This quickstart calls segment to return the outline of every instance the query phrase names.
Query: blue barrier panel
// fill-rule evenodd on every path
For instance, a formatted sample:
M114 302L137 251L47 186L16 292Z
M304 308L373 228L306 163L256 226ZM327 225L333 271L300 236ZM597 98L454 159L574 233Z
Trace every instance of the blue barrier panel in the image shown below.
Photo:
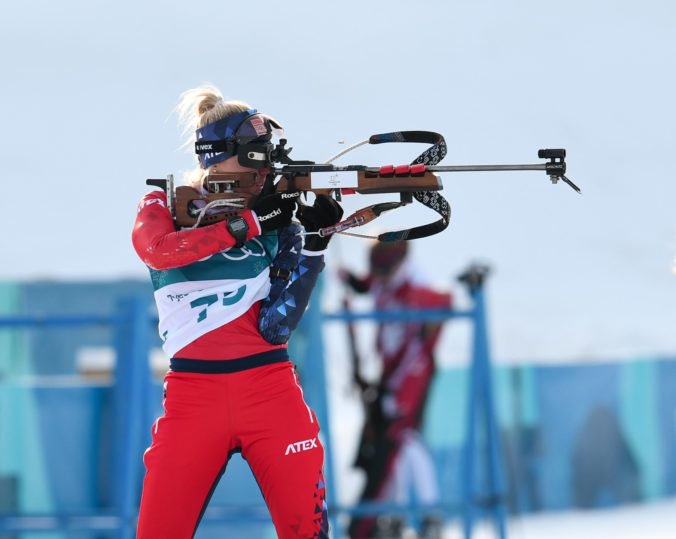
M662 495L676 495L676 389L676 361L657 361L658 374L656 378L657 382L659 398L658 403L658 420L659 430L662 434L660 453L665 459L663 466L663 488Z
M113 531L119 529L121 519L111 511L103 510L98 505L99 473L94 455L99 452L102 439L94 436L104 404L107 387L89 383L67 376L33 376L21 373L18 378L3 379L5 393L14 394L15 399L33 403L25 420L31 422L25 426L30 430L40 427L32 436L36 439L26 440L32 449L40 440L42 446L38 452L33 448L23 464L42 468L41 484L23 484L26 477L20 478L17 488L30 487L31 494L35 486L41 491L40 496L54 499L55 514L33 514L23 511L18 514L3 513L0 517L0 532L67 532L75 530L90 530ZM58 316L30 315L0 318L0 328L47 329L74 329L97 327L112 327L123 319L117 316L105 316L94 314Z

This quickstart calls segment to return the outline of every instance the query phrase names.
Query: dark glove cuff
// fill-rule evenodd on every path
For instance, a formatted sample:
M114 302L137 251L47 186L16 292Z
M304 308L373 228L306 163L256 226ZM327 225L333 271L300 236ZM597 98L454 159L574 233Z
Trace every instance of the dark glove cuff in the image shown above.
M270 269L270 278L278 278L286 280L289 280L291 276L291 271L278 267L272 266Z

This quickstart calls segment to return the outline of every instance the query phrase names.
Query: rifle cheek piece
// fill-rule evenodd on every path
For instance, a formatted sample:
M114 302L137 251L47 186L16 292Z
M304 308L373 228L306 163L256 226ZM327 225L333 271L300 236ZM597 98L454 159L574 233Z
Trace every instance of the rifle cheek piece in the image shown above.
M193 228L212 224L239 216L247 206L250 195L231 192L203 194L190 186L178 186L175 192L175 222L178 227Z
M240 144L237 149L238 162L241 166L258 170L264 168L268 168L272 166L271 155L274 147L272 143L248 143L244 144Z

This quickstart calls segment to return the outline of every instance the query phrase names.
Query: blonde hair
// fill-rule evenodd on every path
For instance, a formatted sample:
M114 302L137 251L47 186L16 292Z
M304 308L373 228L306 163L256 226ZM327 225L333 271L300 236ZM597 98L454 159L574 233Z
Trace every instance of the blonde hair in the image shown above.
M247 102L236 100L225 100L221 92L214 86L210 84L203 84L202 86L188 90L182 93L175 109L182 129L182 133L186 138L183 148L192 150L195 139L195 131L206 125L252 108ZM198 167L184 174L185 183L196 188L201 187L204 177L208 171Z

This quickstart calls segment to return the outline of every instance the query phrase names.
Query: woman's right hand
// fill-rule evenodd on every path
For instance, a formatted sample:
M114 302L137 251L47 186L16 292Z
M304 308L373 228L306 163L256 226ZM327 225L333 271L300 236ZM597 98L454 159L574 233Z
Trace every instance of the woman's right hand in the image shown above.
M305 246L305 250L319 252L327 248L328 244L333 235L323 236L316 234L320 229L332 226L339 222L343 215L343 209L334 199L326 195L318 195L315 200L313 206L300 206L298 213L298 217L306 232L313 233L306 236Z
M252 204L251 209L254 213L263 232L275 230L289 226L295 211L300 191L294 192L283 192L270 194L261 196Z

